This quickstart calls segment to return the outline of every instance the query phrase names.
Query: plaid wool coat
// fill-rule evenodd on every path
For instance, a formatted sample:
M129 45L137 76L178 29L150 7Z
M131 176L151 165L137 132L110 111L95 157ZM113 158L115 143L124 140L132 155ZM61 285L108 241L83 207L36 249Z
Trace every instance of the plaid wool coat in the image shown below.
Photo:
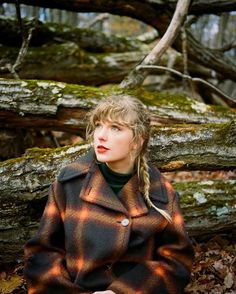
M139 188L139 183L137 175L132 176L116 196L104 179L94 158L94 151L90 152L62 170L57 179L51 186L48 201L41 220L39 229L35 237L28 241L25 246L25 274L28 284L28 294L54 294L91 293L98 291L112 290L117 294L145 294L184 293L184 288L189 280L193 257L193 250L189 239L186 233L182 216L180 212L177 194L169 183L154 166L149 169L151 183L150 192L150 198L157 207L167 210L172 217L173 223L169 223L163 216L153 209L147 208Z

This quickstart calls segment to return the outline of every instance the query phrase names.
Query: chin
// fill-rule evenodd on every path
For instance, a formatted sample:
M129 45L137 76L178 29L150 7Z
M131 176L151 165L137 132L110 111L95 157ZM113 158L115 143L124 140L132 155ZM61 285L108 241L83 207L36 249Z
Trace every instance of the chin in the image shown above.
M106 162L107 160L108 159L104 156L99 154L96 154L96 157L99 162Z

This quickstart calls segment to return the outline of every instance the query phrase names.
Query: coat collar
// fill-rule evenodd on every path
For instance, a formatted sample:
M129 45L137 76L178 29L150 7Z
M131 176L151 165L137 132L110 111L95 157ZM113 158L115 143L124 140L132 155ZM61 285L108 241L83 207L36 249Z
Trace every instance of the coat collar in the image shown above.
M90 168L95 159L95 155L93 149L91 149L81 156L77 160L63 168L59 174L58 176L58 180L61 182L63 182L72 179L88 172Z
M139 216L148 213L148 209L143 199L142 194L139 189L139 183L138 176L134 175L124 186L117 197L106 182L96 162L93 148L88 153L81 157L75 162L64 168L57 179L62 182L67 181L73 178L78 177L83 174L87 174L81 190L80 196L83 200L103 206L109 209L119 211L125 214L127 214L133 217ZM149 167L150 183L150 198L155 201L155 205L158 205L157 201L165 204L168 203L168 187L164 178L160 173L159 170L154 167ZM125 201L121 202L123 198Z

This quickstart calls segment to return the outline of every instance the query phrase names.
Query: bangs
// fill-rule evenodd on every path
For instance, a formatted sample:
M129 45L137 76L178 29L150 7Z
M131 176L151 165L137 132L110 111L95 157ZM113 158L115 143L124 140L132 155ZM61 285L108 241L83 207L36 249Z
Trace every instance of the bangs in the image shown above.
M96 109L90 118L90 122L93 128L95 126L96 122L104 122L106 121L119 123L120 125L124 125L129 127L131 129L134 124L134 122L136 118L136 114L126 105L127 106L121 105L116 105L112 104L102 104L96 108Z

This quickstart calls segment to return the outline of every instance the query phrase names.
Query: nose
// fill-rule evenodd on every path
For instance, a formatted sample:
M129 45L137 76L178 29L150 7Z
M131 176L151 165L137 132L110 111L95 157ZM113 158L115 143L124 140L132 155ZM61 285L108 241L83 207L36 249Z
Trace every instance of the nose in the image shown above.
M98 140L101 141L106 141L107 139L107 129L103 126L101 126L97 131L96 133L97 137Z

